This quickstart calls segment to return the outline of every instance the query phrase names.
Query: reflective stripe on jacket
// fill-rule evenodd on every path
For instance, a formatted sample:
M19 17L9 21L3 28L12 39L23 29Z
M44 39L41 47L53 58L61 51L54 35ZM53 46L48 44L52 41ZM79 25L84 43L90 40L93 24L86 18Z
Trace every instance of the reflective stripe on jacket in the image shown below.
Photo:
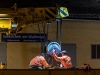
M43 56L37 56L31 60L29 65L39 66L43 66L48 67L48 64Z
M71 58L69 56L65 55L61 57L58 57L55 53L54 56L55 60L61 62L62 66L62 67L67 68L72 67L72 65Z

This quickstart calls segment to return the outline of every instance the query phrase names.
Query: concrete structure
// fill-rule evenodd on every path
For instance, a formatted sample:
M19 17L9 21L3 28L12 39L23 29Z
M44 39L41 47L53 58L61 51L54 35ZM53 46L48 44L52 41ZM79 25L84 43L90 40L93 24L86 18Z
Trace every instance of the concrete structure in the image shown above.
M63 30L62 43L67 43L71 44L76 43L77 49L76 48L77 61L76 59L77 63L77 67L79 67L85 62L90 64L92 68L100 68L100 65L97 65L100 63L100 59L96 60L91 59L91 44L100 44L100 22L98 21L63 21ZM28 67L29 61L35 56L40 53L41 49L41 45L40 43L36 43L32 42L34 43L20 42L7 42L7 68L10 69L27 69ZM49 32L53 32L54 33L49 33L49 39L54 39L52 40L56 39L56 34L55 36L56 28L56 22L52 22L50 26L49 27ZM22 32L27 33L38 33L38 31L34 31L36 30L38 30L38 29L37 25L34 25L33 27L35 30L33 30L30 26L26 28L23 29ZM41 30L42 32L42 29Z

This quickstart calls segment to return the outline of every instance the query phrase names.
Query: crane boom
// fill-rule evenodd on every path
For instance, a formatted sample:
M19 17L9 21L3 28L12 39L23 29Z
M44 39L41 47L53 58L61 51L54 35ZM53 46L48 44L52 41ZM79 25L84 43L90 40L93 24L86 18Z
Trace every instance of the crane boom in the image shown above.
M44 22L55 20L55 18L63 18L69 16L68 11L66 7L39 7L33 8L35 7L25 8L17 8L17 4L14 4L13 8L0 8L0 31L4 31L9 33L7 34L13 34L10 32L17 33L19 31L21 30L19 29L26 27L30 25L38 24Z

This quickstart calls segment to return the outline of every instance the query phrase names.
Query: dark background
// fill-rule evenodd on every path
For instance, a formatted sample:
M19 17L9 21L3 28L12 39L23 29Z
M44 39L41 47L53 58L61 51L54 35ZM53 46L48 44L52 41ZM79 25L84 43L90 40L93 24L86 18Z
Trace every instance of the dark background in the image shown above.
M64 6L68 8L69 14L99 14L100 12L100 0L0 0L0 8L11 8L12 7L14 3L18 3L17 4L19 8L26 7L47 7L52 6L56 3L60 5L60 6Z

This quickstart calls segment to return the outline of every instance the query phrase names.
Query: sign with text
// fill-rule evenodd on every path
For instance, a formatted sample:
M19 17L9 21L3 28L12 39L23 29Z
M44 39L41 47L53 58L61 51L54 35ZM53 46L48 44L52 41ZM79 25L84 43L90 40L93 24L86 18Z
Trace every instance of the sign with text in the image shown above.
M2 33L1 36L1 41L4 42L44 42L46 38L46 34L42 34L28 33L19 33L15 35L6 35L6 33Z

